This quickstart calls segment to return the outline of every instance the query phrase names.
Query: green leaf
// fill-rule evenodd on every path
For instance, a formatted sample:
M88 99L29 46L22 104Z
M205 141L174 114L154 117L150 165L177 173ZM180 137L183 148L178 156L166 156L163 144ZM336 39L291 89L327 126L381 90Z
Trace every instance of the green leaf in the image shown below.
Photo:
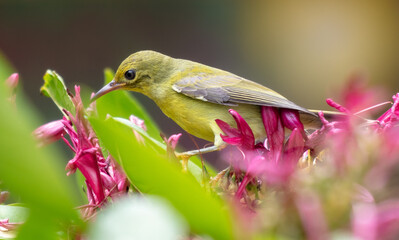
M160 196L166 199L183 215L194 233L207 234L217 239L232 239L232 225L231 218L223 202L216 196L212 196L202 188L190 174L182 173L181 169L174 163L162 156L158 154L150 148L139 143L136 139L130 128L110 118L103 120L92 117L88 117L97 135L113 157L120 163L133 185L138 188L141 192Z
M9 62L7 60L4 55L0 52L0 81L4 81L14 72L13 68Z
M29 213L29 209L25 207L17 206L4 205L0 205L0 219L9 219L9 222L12 223L18 223L26 221L27 218Z
M37 117L31 115L34 111L24 111L17 106L11 104L5 95L5 91L0 91L0 117L0 133L0 151L3 155L0 159L0 181L4 187L14 195L19 197L31 209L35 208L44 215L48 216L49 221L79 221L78 215L74 208L78 203L77 191L73 187L71 179L67 179L64 168L66 166L59 160L62 155L58 155L49 148L39 148L32 135L33 128L31 120ZM29 105L26 102L24 106Z
M93 224L89 231L89 238L98 240L121 239L157 239L168 240L183 239L184 236L188 236L188 228L187 224L178 212L166 200L152 196L138 197L140 196L132 196L122 199L120 199L112 205L102 211L96 216L96 220Z
M72 101L67 92L67 89L61 76L59 76L56 72L51 70L47 70L47 71L43 78L44 78L44 85L40 88L41 93L48 97L50 97L54 102L60 110L65 109L72 113L74 116L75 112L75 109Z
M34 240L38 239L43 240L47 240L60 239L56 236L60 231L59 222L54 219L51 215L47 215L48 212L44 212L41 210L34 207L30 209L30 213L26 223L22 225L18 231L18 235L16 239L19 240Z
M129 127L133 130L137 132L146 139L146 144L150 143L150 146L156 151L164 155L166 155L166 148L167 148L165 144L155 139L148 135L148 133L139 127L135 125L130 121L129 120L117 117L111 117L115 120ZM201 167L197 165L191 161L188 161L188 170L196 179L199 183L203 183L203 175Z
M149 140L145 142L149 142L154 149L155 150L159 152L166 153L166 145L162 142L158 141L158 140L153 138L145 131L141 128L137 126L127 119L116 117L108 116L111 117L115 120L129 127L133 130L137 132L147 140Z

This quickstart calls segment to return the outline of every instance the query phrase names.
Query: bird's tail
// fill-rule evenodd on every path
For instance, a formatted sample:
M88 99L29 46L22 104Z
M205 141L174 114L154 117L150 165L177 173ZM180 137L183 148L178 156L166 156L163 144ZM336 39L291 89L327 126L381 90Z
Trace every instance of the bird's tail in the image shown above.
M347 115L346 113L334 111L317 110L309 109L309 111L318 115L319 112L323 112L324 116L328 121L335 120L339 119Z

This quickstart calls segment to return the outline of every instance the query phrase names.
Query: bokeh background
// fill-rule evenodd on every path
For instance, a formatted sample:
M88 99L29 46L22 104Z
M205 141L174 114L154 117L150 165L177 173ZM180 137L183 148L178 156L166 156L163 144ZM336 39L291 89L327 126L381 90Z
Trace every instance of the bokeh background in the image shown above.
M385 87L389 97L399 89L399 1L352 0L344 1L291 0L285 1L257 0L239 1L215 0L179 1L126 1L30 0L0 0L0 49L20 74L24 90L29 98L42 114L45 122L60 118L60 113L50 100L39 95L43 75L48 68L56 70L70 88L76 84L88 86L97 91L103 84L103 68L108 67L116 69L122 60L135 51L147 49L156 50L171 56L193 60L229 71L272 88L302 106L315 109L327 108L324 99L333 96L352 73L364 74L371 84ZM183 131L178 126L164 116L150 100L142 96L135 94L148 109L166 135ZM196 147L185 133L181 142L188 150ZM196 140L201 147L206 142Z

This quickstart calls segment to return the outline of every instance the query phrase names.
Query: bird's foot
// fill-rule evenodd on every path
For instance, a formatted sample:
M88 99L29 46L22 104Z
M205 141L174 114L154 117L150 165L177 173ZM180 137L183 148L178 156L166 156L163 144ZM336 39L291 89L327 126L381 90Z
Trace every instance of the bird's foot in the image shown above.
M195 150L188 151L180 153L175 152L176 157L181 160L182 160L182 168L185 173L187 170L188 159L193 156L201 154L206 153L217 151L222 149L226 147L226 145L221 145L219 146L213 146Z

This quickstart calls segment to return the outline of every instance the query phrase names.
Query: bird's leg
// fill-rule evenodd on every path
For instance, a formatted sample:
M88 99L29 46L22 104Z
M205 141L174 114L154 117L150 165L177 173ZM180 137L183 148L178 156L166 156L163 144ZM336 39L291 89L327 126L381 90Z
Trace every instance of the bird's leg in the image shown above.
M214 139L214 145L212 146L199 149L195 150L188 151L180 153L175 153L176 157L182 160L182 165L183 171L187 171L187 165L188 159L192 156L217 151L224 149L227 145L222 139L220 135L221 135L222 132L216 123L212 123L211 126L212 130L214 133L215 138Z
M188 159L193 156L206 153L212 152L216 151L221 150L227 146L227 144L223 144L218 146L215 145L210 147L206 147L201 149L193 150L180 153L175 153L175 154L177 158L182 160L182 165L183 171L185 171L186 173L187 169Z
M215 146L207 147L195 150L188 151L180 153L176 153L176 156L179 158L189 158L189 157L201 154L217 151L222 149L227 145L222 145L220 146Z

